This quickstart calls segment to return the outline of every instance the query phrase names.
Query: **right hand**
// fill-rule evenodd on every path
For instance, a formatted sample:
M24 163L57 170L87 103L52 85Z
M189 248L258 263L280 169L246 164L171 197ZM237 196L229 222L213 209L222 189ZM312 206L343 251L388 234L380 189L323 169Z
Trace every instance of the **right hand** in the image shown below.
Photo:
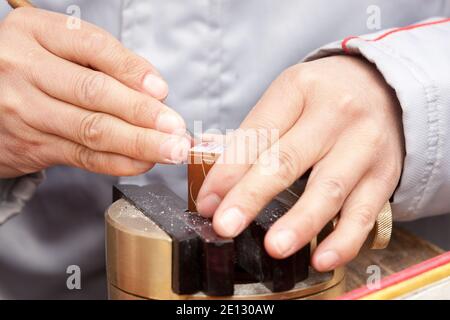
M11 12L0 24L0 178L16 177L60 164L75 166L95 172L114 175L135 175L147 171L156 163L178 163L186 159L190 141L184 136L185 124L181 116L161 102L167 96L167 85L150 63L126 49L119 41L102 29L85 22L81 22L81 28L73 30L66 27L67 16L33 8L20 8Z

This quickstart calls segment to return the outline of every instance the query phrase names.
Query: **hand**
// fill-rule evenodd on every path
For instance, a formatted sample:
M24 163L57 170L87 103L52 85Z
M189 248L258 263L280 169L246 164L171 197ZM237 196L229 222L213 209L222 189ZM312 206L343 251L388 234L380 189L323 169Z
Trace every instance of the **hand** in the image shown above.
M101 173L117 175L134 175L147 171L156 163L172 163L184 160L191 143L179 133L184 131L186 125L180 116L161 102L168 93L168 86L150 63L126 49L106 31L85 22L76 31L66 28L67 16L31 8L21 8L13 11L0 23L0 110L0 178L13 177L37 171L53 165L62 164L70 165Z
M396 188L401 172L404 155L404 146L400 107L394 93L373 65L356 57L336 56L296 65L286 70L275 80L241 125L241 129L278 129L279 139L274 139L269 147L256 153L257 162L249 164L232 164L221 159L233 159L232 153L241 152L229 146L208 175L199 193L197 206L203 216L213 216L213 225L217 233L225 237L235 237L251 222L262 208L276 195L290 185L311 167L312 171L304 192L295 205L271 227L265 238L265 248L273 258L283 258L292 254L305 245L332 219L340 212L340 218L336 228L317 248L312 259L313 266L320 271L330 270L347 262L356 256L373 226L377 216ZM265 174L265 164L278 160L277 170L272 174Z

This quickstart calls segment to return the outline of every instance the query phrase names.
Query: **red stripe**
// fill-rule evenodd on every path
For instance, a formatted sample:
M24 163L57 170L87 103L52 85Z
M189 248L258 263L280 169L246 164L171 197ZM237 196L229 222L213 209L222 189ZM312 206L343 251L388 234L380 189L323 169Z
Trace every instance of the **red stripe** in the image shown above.
M346 38L345 38L342 42L341 46L344 52L348 54L350 54L350 50L349 52L347 45L348 41L349 41L356 38L360 39L360 37L356 36L350 36Z
M450 251L445 253L410 267L404 270L386 277L381 280L380 287L374 289L370 289L366 286L361 287L350 292L336 299L339 300L356 300L373 293L398 283L409 279L419 275L423 273L441 266L450 263Z
M388 36L398 32L416 29L417 28L428 26L445 23L450 22L450 17L445 19L430 22L412 25L394 29L387 32L381 35L374 39L364 39L357 36L351 36L346 38L342 41L341 46L344 52L346 53L350 53L350 52L347 46L348 41L349 41L356 38L371 42L377 41L382 39Z

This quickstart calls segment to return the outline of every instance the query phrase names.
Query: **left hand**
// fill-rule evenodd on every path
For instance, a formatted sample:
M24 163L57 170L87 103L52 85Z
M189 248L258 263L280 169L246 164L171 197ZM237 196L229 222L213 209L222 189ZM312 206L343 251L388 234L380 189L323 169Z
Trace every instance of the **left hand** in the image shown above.
M313 169L304 192L296 204L270 228L265 238L265 248L273 258L284 258L291 255L308 243L332 219L340 212L340 218L336 228L315 250L311 264L319 271L327 271L344 264L355 257L373 227L379 212L392 195L400 179L404 156L404 142L400 106L393 91L373 65L356 57L346 56L334 56L310 62L298 64L285 70L272 84L241 125L240 129L277 129L280 137L264 150L258 150L255 155L258 161L244 164L219 161L210 171L199 193L197 207L203 216L213 217L213 225L217 233L225 237L236 237L276 195L290 185L311 167ZM279 167L272 175L265 174L262 166L268 161L278 160ZM228 159L236 149L227 147L222 159Z

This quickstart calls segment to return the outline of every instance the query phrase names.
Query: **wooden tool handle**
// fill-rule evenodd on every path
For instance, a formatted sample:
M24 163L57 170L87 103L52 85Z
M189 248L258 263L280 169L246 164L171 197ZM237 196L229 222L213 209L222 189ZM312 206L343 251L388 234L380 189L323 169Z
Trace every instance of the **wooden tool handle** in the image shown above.
M27 7L33 7L33 6L29 1L25 0L7 0L7 1L12 8Z

